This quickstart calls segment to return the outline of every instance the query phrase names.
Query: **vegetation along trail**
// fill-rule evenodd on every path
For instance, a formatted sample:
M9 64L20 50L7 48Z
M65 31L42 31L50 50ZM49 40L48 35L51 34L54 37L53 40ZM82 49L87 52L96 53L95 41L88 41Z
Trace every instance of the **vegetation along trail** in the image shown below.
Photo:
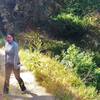
M10 93L8 95L2 96L6 99L4 100L16 100L14 99L19 100L25 100L29 99L27 100L34 98L35 100L39 99L37 100L54 100L54 98L51 94L47 93L46 89L44 87L40 86L38 82L37 83L35 76L31 73L33 72L28 71L23 65L21 68L21 76L23 79L27 88L27 94L22 94L20 90L19 86L16 79L15 78L13 74L11 75L10 80ZM4 63L5 65L4 60L4 49L0 49L0 72L2 72L2 74L0 76L0 81L3 81L1 82L2 84L1 88L0 86L0 91L2 94L2 90L4 79Z

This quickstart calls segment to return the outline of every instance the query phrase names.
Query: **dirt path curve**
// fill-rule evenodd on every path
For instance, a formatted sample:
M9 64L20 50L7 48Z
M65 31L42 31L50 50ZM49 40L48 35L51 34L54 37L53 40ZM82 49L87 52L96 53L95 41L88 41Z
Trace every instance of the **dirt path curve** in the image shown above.
M31 73L33 72L28 71L23 65L21 68L21 75L22 79L23 79L28 91L28 93L23 95L21 93L17 80L16 81L14 74L13 76L13 72L10 78L10 94L6 97L8 97L10 98L6 100L31 100L29 99L34 100L55 100L55 98L49 93L47 93L46 89L44 87L40 86L38 82L37 83L35 76ZM2 74L3 77L4 75L4 63L5 65L4 58L4 54L5 56L4 51L4 49L0 49L0 71ZM35 99L32 99L33 98Z

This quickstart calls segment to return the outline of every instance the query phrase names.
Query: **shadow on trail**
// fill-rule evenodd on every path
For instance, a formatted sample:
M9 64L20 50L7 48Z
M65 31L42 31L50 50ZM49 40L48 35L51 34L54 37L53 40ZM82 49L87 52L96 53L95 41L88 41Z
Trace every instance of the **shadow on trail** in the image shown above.
M51 96L40 96L28 97L19 96L11 95L4 95L7 97L3 100L57 100L57 99Z

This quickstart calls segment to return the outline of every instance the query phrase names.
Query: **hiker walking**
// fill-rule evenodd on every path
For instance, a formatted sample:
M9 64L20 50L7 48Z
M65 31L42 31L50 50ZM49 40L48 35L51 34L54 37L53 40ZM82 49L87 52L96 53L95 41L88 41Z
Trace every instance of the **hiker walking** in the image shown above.
M5 79L3 92L7 94L9 93L9 82L10 76L12 72L12 70L14 74L16 79L17 79L18 82L22 92L25 92L26 90L26 88L22 79L20 76L20 62L18 54L18 46L17 42L15 42L14 38L14 34L8 34L6 38L5 49Z

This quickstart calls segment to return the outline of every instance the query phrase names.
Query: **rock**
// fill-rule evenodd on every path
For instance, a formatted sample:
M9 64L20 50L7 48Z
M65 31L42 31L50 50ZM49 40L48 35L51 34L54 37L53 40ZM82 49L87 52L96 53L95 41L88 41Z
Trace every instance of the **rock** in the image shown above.
M55 13L57 10L57 6L56 8L55 1L53 0L0 0L0 11L1 15L3 18L3 20L1 21L0 19L0 23L1 22L3 22L4 26L3 26L5 31L8 33L13 31L16 32L23 31L28 27L32 27L30 26L38 24L42 21L48 20L48 18L49 18L51 14ZM9 23L9 28L8 26ZM12 26L13 24L13 28Z

